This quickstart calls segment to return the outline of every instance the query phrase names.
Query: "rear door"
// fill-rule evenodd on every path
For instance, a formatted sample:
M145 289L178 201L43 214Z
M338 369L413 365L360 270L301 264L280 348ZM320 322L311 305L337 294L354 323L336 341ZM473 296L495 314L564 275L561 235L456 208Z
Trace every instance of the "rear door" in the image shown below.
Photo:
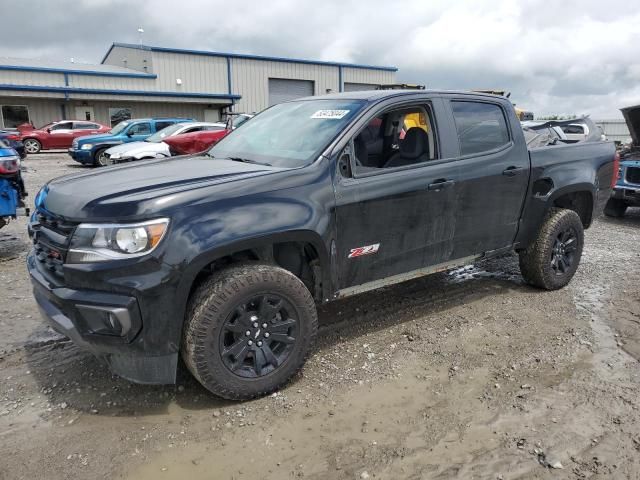
M97 124L89 122L73 122L73 131L72 135L74 139L75 138L81 136L90 135L99 133L100 128Z
M73 139L73 122L70 121L60 122L50 127L49 136L49 148L68 148L71 146Z
M530 169L528 152L522 136L512 136L512 128L520 128L514 114L498 101L449 97L453 123L453 130L457 133L459 148L456 164L458 173L455 188L457 203L455 214L455 244L451 260L509 246L514 242L523 203L526 194Z

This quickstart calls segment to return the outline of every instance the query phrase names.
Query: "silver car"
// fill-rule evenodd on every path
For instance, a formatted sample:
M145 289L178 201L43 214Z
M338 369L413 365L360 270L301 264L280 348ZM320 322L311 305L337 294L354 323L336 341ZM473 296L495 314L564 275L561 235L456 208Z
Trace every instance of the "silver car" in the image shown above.
M167 127L150 136L144 141L135 142L118 145L110 148L106 152L107 165L122 163L146 159L163 158L171 156L168 145L162 140L168 137L205 130L222 130L226 128L226 123L196 122L191 122L187 123L178 123Z

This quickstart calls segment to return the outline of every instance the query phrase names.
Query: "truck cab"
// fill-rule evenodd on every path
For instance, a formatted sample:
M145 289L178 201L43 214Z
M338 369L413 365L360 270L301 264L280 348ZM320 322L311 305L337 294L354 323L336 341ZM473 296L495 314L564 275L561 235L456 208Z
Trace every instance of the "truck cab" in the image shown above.
M74 139L72 145L68 151L69 155L76 161L83 164L98 166L104 166L108 164L108 160L105 152L110 148L117 145L144 140L153 134L173 124L193 121L193 119L185 118L143 118L122 121L105 134L84 136Z

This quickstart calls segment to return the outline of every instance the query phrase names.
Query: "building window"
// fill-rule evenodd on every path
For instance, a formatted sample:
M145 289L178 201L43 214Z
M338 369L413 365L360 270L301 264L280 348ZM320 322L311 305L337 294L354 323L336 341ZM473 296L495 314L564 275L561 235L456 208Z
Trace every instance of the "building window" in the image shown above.
M122 121L129 120L132 118L132 110L129 108L109 108L110 125L113 127Z
M29 123L29 114L27 106L19 105L3 105L1 109L2 115L3 126L6 128L14 128L20 125L25 123Z

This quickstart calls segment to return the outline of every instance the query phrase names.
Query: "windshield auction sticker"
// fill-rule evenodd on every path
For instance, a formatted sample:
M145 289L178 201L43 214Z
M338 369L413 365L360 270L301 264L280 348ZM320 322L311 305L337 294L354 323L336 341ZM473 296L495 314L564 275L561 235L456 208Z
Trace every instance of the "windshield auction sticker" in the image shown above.
M341 119L349 113L349 110L319 110L313 114L310 118L315 119Z

